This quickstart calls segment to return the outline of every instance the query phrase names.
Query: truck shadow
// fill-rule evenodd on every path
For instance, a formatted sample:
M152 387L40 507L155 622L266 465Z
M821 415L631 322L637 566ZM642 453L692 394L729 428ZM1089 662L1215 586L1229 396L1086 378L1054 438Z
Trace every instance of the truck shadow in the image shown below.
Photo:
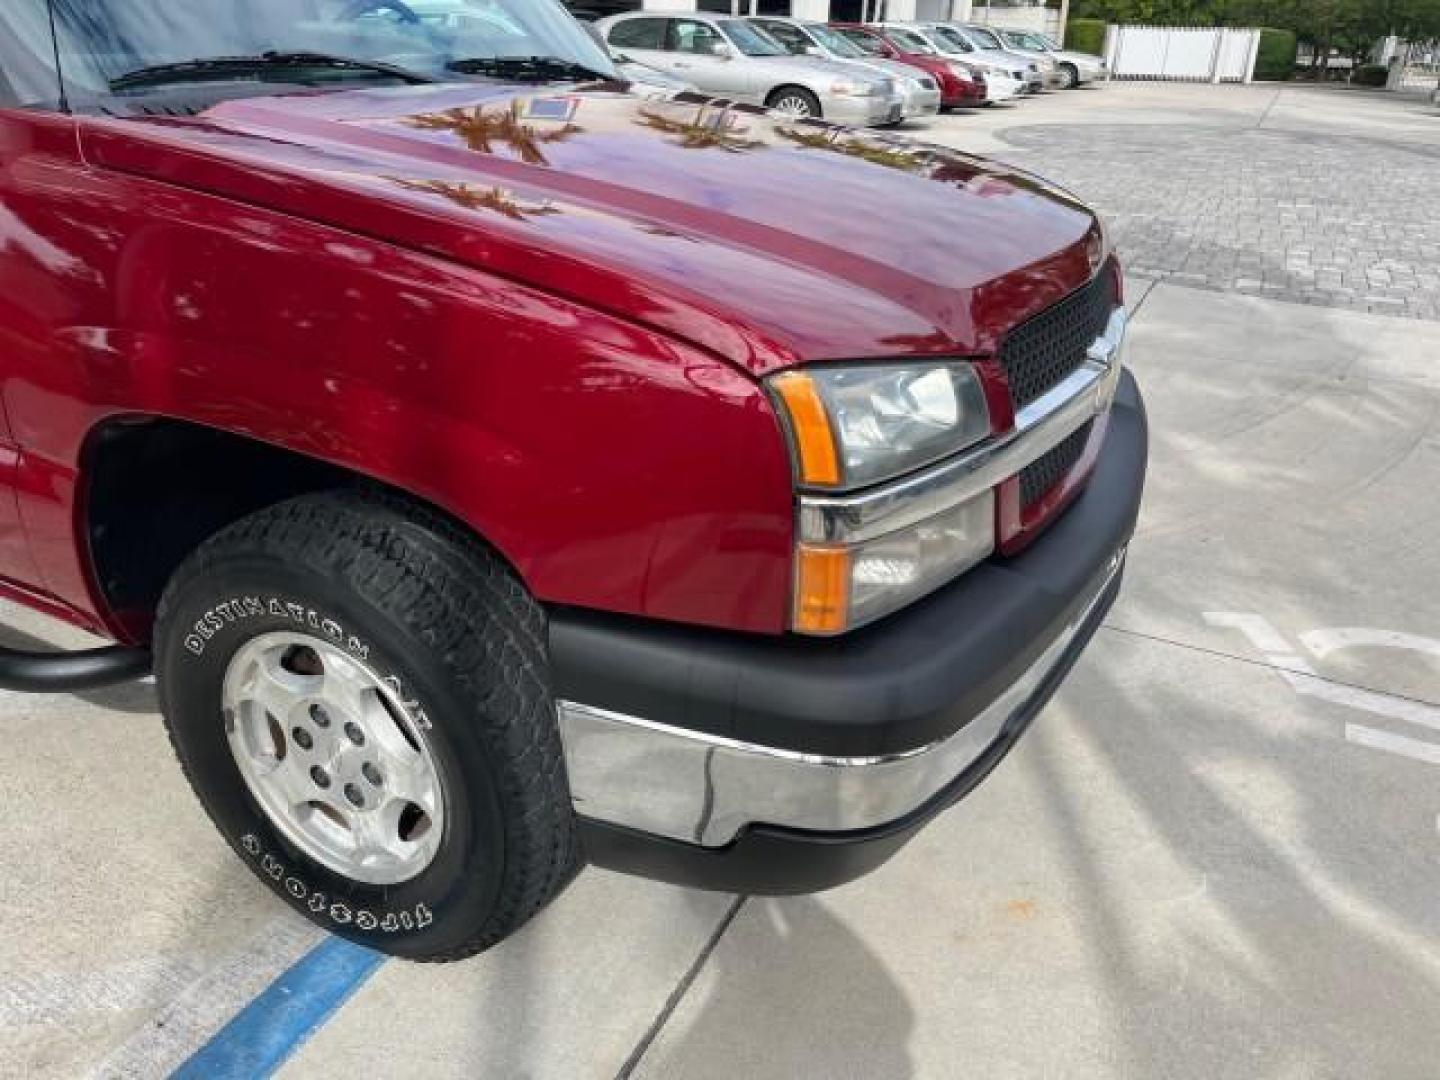
M915 1012L898 980L864 940L828 909L822 898L749 898L637 1068L636 1075L792 1080L797 1077L909 1077L916 1071L908 1046L915 1026Z
M1076 922L1096 962L1097 985L1126 1076L1234 1076L1239 1061L1248 1075L1308 1074L1414 1076L1431 1074L1438 1043L1432 1018L1440 1012L1440 961L1430 856L1395 846L1386 858L1384 837L1405 825L1393 766L1240 707L1244 686L1206 686L1175 671L1141 679L1108 674L1144 670L1156 647L1102 632L1106 644L1065 697L1085 703L1043 723L1024 760L1045 798L1076 898Z

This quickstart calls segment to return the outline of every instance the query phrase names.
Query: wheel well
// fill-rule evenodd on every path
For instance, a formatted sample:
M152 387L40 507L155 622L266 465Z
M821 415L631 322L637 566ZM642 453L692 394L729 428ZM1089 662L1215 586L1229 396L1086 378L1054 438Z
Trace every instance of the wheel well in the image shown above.
M137 641L147 640L159 598L175 569L204 540L237 520L263 508L306 493L349 486L384 486L359 474L295 452L232 433L170 419L130 418L109 423L92 433L84 459L84 529L96 584L113 619Z
M767 105L777 100L785 93L789 91L798 91L813 99L819 100L814 93L804 86L800 84L781 84L773 89L766 97L766 101Z

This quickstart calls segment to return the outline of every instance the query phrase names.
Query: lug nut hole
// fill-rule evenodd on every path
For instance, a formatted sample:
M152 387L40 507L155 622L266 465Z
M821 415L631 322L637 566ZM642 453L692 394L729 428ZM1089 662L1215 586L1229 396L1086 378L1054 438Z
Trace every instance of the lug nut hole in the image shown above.
M366 740L364 733L359 726L352 722L347 722L344 727L345 735L357 746L363 746Z
M291 733L293 742L303 750L308 751L312 749L313 745L313 740L310 734L305 730L297 726Z
M364 797L362 792L354 783L345 785L344 791L346 798L351 804L357 807L363 807L364 803Z
M310 771L310 777L315 784L322 789L327 789L331 783L331 779L324 769L318 766L314 766Z
M377 788L382 786L383 779L378 769L372 762L365 762L362 766L362 774L369 783Z
M323 729L328 728L331 722L330 716L323 706L318 704L310 705L309 714L313 722L319 727Z

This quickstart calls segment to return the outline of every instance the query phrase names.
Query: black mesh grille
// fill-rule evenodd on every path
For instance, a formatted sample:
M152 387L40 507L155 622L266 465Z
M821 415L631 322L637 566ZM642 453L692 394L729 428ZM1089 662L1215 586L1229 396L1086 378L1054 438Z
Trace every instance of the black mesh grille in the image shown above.
M1063 441L1026 467L1020 474L1021 498L1022 509L1027 509L1053 489L1074 467L1084 453L1091 431L1092 423L1088 422Z
M999 360L1009 380L1014 407L1018 411L1057 385L1084 362L1087 347L1103 333L1116 302L1114 273L1108 264L1089 284L1025 322L1011 332L1000 349Z

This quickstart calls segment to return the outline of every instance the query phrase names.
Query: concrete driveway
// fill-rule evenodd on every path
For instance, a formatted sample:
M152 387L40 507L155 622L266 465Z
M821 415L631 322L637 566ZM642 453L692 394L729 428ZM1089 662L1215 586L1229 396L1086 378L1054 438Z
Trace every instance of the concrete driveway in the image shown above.
M591 871L519 937L475 961L439 968L355 957L280 908L216 838L182 782L144 685L77 698L0 698L8 761L0 776L5 933L0 936L0 1074L159 1076L243 1031L252 1056L198 1058L242 1073L281 1065L285 1076L711 1077L1434 1077L1440 1054L1440 506L1440 322L1430 321L1439 209L1383 185L1423 161L1434 178L1440 119L1408 101L1322 90L1114 85L936 121L926 136L987 151L1052 174L1109 210L1119 247L1150 276L1132 278L1133 363L1151 408L1154 467L1123 597L1067 685L995 776L870 879L815 897L774 901L695 893ZM1269 169L1309 169L1347 139L1380 163L1372 174L1263 180L1317 202L1305 226L1278 228L1286 254L1264 252L1282 290L1246 287L1225 268L1193 270L1221 249L1252 250L1244 214L1227 215L1228 172L1208 165L1180 184L1174 174L1189 128L1243 156L1277 139L1312 151L1271 159ZM1350 255L1368 282L1372 263L1343 232L1355 220L1376 233L1373 259L1406 264L1417 284L1395 306L1304 283L1293 249ZM65 642L64 632L6 612L17 633Z

